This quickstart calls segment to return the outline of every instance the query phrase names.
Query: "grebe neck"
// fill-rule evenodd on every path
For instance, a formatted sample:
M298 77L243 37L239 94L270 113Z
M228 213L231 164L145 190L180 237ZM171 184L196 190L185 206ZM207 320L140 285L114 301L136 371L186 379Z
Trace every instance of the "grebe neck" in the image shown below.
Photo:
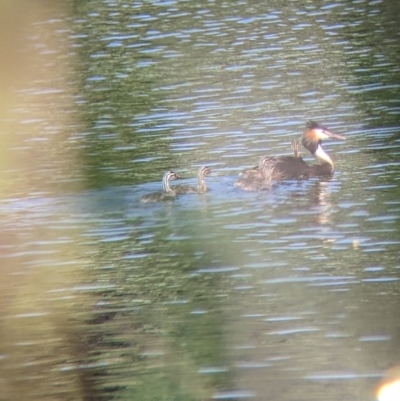
M162 182L163 187L163 191L167 193L173 193L173 191L170 186L171 173L170 172L166 172L168 173L164 174Z
M329 164L332 168L334 167L333 162L329 156L323 149L319 143L314 153L315 161L316 159L317 164L321 165L325 164Z
M207 188L204 177L204 173L202 169L199 169L197 176L198 180L198 182L197 189L200 191L207 191Z

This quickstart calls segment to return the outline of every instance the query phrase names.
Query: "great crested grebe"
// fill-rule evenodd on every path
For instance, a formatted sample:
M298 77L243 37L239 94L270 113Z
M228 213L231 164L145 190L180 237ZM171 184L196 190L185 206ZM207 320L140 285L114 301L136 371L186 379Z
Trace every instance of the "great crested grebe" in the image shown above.
M209 175L211 173L211 169L207 166L203 166L198 169L197 175L198 183L197 188L192 187L192 186L181 184L182 185L177 185L173 187L176 194L182 194L191 193L202 194L208 191L205 181L205 176Z
M148 194L142 196L140 200L145 203L149 202L153 202L166 201L175 199L176 193L173 188L170 187L170 181L181 178L179 175L172 171L166 171L163 176L162 182L163 190L162 192L156 192Z
M329 155L324 152L321 145L322 141L327 139L334 138L344 140L345 137L331 132L326 128L313 121L309 121L306 125L306 129L302 137L302 144L315 158L317 164L308 164L300 157L298 149L298 141L292 141L292 148L295 156L266 157L274 168L272 174L272 180L297 179L305 179L318 176L327 176L332 174L334 170L334 165ZM258 165L258 167L240 173L238 179L235 183L235 186L241 186L241 181L248 180L263 180L262 174Z
M270 162L270 157L261 157L259 160L258 171L261 175L262 179L254 176L250 176L245 179L237 180L234 185L244 190L247 191L259 191L269 189L271 188L271 184L272 176L274 169L274 164Z

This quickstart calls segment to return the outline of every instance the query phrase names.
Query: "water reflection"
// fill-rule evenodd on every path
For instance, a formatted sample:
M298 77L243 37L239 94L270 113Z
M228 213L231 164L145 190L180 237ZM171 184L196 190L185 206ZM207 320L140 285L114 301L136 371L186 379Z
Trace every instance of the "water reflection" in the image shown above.
M322 181L316 181L313 185L308 192L307 197L311 202L312 210L316 212L317 215L315 219L315 223L319 225L332 224L332 208L333 206L330 200L331 193L330 192L336 188L332 185L329 188L329 183Z
M41 80L54 76L50 54L61 60L74 52L77 72L68 75L74 97L56 88L36 85L20 92L28 105L19 108L17 160L31 160L27 155L39 155L29 169L15 168L3 174L19 185L16 197L2 201L3 299L16 301L3 317L1 359L5 368L14 367L6 376L6 398L22 383L41 383L32 396L53 395L61 399L71 395L75 398L167 399L369 399L382 371L397 362L398 272L399 217L398 186L398 49L392 33L397 33L396 13L388 12L395 2L357 2L268 4L243 2L95 2L77 2L71 19L59 11L36 26L52 32L45 37L68 37L68 52L54 51L37 31L29 40L39 48L47 69ZM346 145L326 144L335 161L336 173L331 179L281 183L264 193L243 193L232 185L238 172L265 154L286 154L310 117L350 137ZM199 165L209 165L216 174L209 179L209 192L201 196L180 196L168 204L142 205L139 197L158 189L160 175L169 168L193 178ZM57 94L81 110L70 121L61 119L70 108L61 102L57 107L38 107ZM82 158L65 160L66 148L77 151ZM60 29L60 21L70 21L71 25ZM53 138L64 139L52 148ZM77 189L75 183L85 183L86 187Z

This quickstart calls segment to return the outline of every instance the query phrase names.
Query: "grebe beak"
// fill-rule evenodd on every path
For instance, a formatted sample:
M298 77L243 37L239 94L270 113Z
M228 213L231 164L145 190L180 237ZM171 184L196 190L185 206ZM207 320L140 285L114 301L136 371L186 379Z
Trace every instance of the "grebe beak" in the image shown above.
M345 137L338 134L333 133L325 129L323 129L323 133L329 137L329 138L333 138L343 140L347 139Z

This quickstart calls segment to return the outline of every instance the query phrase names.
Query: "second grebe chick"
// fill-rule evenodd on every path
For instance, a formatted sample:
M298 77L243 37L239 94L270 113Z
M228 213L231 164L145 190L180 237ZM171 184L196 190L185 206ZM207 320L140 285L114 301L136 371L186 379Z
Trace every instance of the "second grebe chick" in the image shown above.
M141 197L140 201L144 203L153 202L167 201L174 200L176 196L176 192L174 190L175 187L171 188L170 185L170 181L181 178L179 175L172 171L166 171L163 176L162 183L163 191L156 192L144 195Z
M196 188L193 187L189 185L182 185L184 184L174 186L174 190L177 194L181 194L192 193L201 194L207 192L207 188L205 180L205 176L209 175L212 172L210 168L206 166L203 166L198 169L197 175L198 183Z
M271 188L271 184L272 176L274 169L274 164L269 161L271 160L267 157L261 157L259 160L258 170L261 175L261 179L260 177L255 175L246 177L240 177L233 185L243 190L248 191L259 191Z
M295 140L294 139L291 143L291 145L294 155L295 158L299 158L300 157L299 146L299 141Z

